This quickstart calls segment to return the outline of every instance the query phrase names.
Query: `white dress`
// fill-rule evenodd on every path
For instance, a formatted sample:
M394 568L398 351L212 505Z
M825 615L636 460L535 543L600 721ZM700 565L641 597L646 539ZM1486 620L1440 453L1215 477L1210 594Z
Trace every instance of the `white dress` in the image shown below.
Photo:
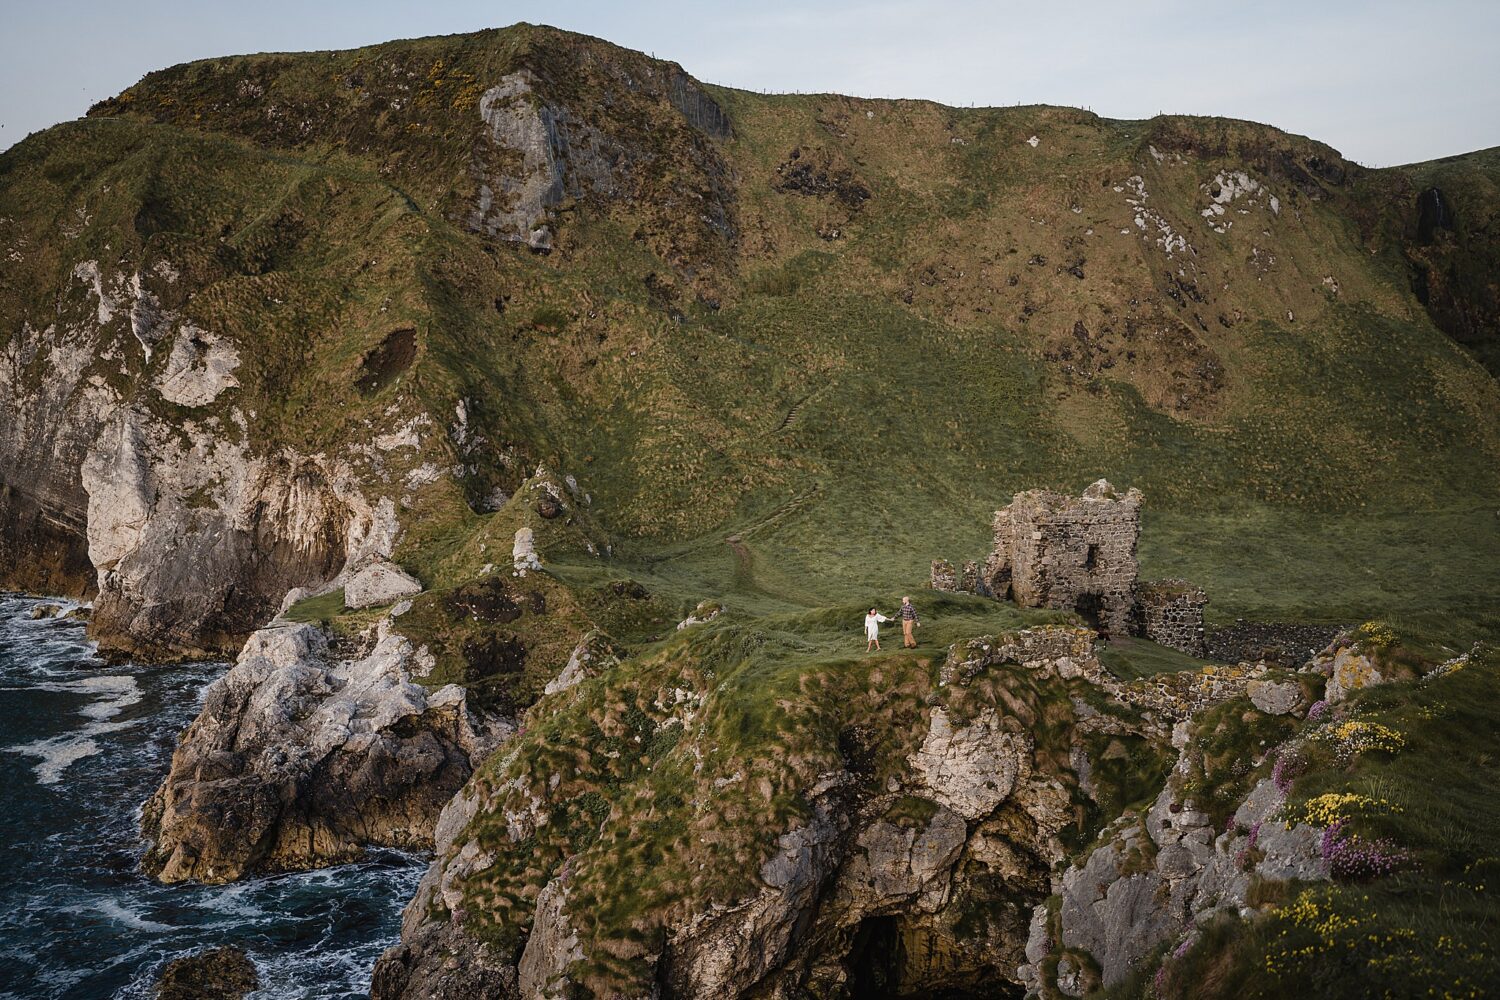
M867 615L865 619L865 628L867 636L867 640L877 640L879 624L892 620L885 616L877 613L872 615Z

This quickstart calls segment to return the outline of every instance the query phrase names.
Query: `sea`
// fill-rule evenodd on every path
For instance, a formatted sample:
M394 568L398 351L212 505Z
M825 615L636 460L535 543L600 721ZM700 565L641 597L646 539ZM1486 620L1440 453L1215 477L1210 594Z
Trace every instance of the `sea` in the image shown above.
M416 890L426 859L398 852L374 851L359 863L308 872L248 879L228 886L162 885L143 875L139 863L145 847L139 832L140 807L166 775L176 738L197 714L207 685L227 668L222 662L170 666L108 665L97 657L80 620L31 614L41 604L73 609L71 602L0 594L0 1000L150 998L157 973L170 960L223 944L241 947L255 963L261 984L256 999L367 997L372 967L378 955L398 938L401 909Z

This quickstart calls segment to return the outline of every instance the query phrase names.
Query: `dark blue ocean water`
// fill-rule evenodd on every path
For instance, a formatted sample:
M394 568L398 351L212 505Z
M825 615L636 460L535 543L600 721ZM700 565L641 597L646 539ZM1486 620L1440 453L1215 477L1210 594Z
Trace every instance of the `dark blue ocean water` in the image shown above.
M340 998L366 995L373 961L398 936L400 909L414 892L425 862L415 857L386 851L360 864L216 887L158 885L140 874L139 808L167 771L174 740L197 713L204 687L225 668L221 663L166 667L107 666L95 658L79 622L27 617L36 600L0 594L0 998L147 998L159 967L175 957L220 944L240 945L253 959L262 979L257 998Z

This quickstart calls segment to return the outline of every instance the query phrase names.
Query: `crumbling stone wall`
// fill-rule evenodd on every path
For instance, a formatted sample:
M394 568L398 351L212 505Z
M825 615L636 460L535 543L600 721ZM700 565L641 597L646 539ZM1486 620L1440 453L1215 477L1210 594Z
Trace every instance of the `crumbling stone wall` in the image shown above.
M980 574L983 582L997 598L1009 595L1022 606L1055 608L1079 612L1106 631L1125 634L1132 624L1138 568L1136 555L1142 494L1134 487L1122 495L1101 478L1077 498L1044 489L1016 493L1011 504L994 515L994 549Z
M1124 683L1115 682L1104 685L1115 697L1142 710L1175 723L1181 721L1206 708L1246 694L1251 682L1263 677L1269 668L1264 664L1241 663L1237 665L1208 666L1196 671L1159 673Z
M932 563L930 588L935 591L951 593L957 591L957 577L953 565L945 559L934 559Z
M1078 678L1098 686L1110 696L1143 712L1146 722L1167 733L1173 725L1206 708L1248 693L1251 683L1266 676L1268 668L1264 663L1212 666L1193 671L1159 673L1129 681L1121 681L1103 667L1094 652L1095 634L1091 630L1064 626L1044 626L1015 632L977 638L951 646L939 673L941 684L963 683L994 664L1017 663L1067 679Z
M1205 656L1207 651L1204 624L1204 607L1208 601L1204 591L1180 579L1141 582L1136 588L1139 634L1149 640L1194 656Z

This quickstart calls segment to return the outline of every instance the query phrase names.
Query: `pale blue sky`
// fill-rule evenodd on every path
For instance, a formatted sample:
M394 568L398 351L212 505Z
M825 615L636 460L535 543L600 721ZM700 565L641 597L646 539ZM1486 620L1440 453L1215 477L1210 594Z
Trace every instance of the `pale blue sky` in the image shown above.
M1222 115L1257 120L1326 141L1357 161L1375 166L1422 160L1500 144L1500 0L1326 0L1217 2L1056 0L1022 3L967 0L912 2L765 0L756 3L678 2L507 2L351 0L130 0L0 0L0 149L58 121L81 115L91 103L120 91L151 70L192 59L245 52L345 48L403 37L461 32L526 20L581 31L675 60L701 80L760 90L831 91L865 96L922 97L958 105L1045 103L1083 107L1116 118L1145 118L1159 111Z

